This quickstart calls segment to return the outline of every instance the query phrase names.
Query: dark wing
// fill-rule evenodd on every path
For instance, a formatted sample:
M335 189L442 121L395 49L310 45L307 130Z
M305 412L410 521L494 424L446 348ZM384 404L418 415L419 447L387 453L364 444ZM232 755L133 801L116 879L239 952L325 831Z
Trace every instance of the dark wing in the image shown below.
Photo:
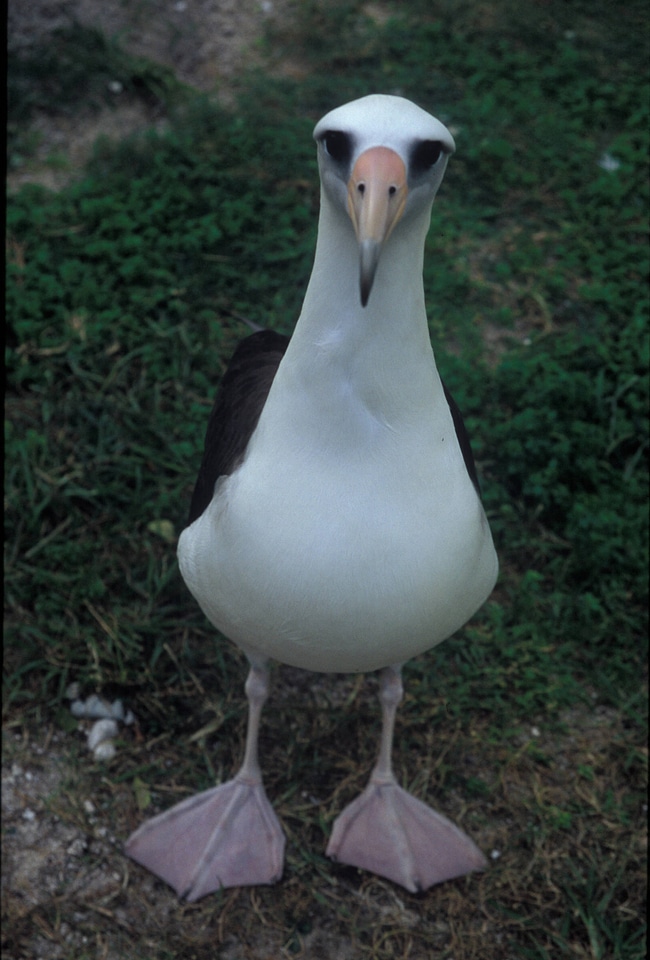
M480 498L480 486L475 463L468 434L460 410L444 382L442 381L443 390L449 406L460 447L468 474Z
M219 387L207 426L203 456L191 502L189 518L190 524L202 514L212 500L217 479L234 471L242 459L251 436L256 426L277 370L289 342L288 337L270 330L261 330L244 339L237 347Z

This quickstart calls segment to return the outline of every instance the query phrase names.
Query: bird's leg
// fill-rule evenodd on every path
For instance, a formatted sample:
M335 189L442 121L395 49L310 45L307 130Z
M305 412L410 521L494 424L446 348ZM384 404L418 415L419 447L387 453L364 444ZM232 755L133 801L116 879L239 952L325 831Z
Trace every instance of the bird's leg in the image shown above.
M378 758L371 776L371 782L377 784L396 783L392 768L392 752L395 720L398 707L403 697L403 686L401 676L401 669L398 665L386 667L381 673L379 695L382 712L382 728Z
M259 731L262 710L269 696L269 672L267 664L251 664L245 685L245 691L249 705L244 759L235 779L253 784L261 784L262 779L258 753Z
M232 780L189 798L143 824L128 840L125 848L128 855L172 886L180 896L192 901L224 887L274 883L281 877L283 863L285 839L279 822L265 794L258 757L258 736L261 713L269 691L269 672L266 662L251 660L251 667L245 686L249 709L245 755L241 768Z
M394 777L391 760L394 725L397 708L402 698L401 667L397 665L385 668L380 677L380 700L382 708L382 728L378 758L367 787L359 797L343 810L336 820L326 854L343 863L365 869L394 881L412 892L424 890L437 883L481 869L487 865L484 856L471 840L451 822L401 788Z

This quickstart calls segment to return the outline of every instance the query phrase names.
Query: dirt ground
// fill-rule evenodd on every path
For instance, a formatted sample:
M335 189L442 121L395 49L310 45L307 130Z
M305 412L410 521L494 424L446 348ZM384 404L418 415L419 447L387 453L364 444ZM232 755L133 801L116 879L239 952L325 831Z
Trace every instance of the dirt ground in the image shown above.
M111 832L106 789L109 780L97 784L97 767L86 750L82 731L63 734L49 729L31 739L24 732L4 731L2 777L2 873L4 926L2 960L53 960L96 957L102 960L154 960L159 957L195 955L170 945L167 937L171 928L192 926L191 907L181 904L171 890L163 888L153 877L147 876L134 887L131 871L142 874L122 853L123 838ZM282 955L277 931L266 931L262 924L256 934L256 946L243 952L240 943L231 938L218 947L221 960L278 960ZM304 940L303 960L353 960L352 946L317 927ZM140 933L144 927L152 934L146 940L151 952L144 958ZM130 881L131 896L124 895ZM131 939L137 946L130 950Z

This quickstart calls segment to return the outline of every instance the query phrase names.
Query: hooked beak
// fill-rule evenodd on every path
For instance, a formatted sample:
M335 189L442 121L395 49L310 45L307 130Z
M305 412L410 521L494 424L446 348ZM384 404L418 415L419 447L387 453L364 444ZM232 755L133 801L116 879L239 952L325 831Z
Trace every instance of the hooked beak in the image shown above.
M402 215L408 192L406 170L404 163L397 153L391 149L378 146L369 149L358 157L348 183L348 212L353 224L359 245L360 259L360 294L362 307L366 306L371 292L383 245Z

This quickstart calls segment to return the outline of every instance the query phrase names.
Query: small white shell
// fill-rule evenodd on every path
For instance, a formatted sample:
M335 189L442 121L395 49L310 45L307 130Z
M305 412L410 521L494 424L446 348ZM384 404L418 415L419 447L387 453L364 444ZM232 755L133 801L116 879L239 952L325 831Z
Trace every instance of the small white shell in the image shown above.
M117 699L110 704L95 694L93 694L84 701L77 699L71 705L71 711L75 717L81 718L102 719L114 719L125 722L125 712L123 704L121 700Z
M115 720L111 719L101 719L96 722L89 731L87 736L88 748L93 751L104 741L110 740L118 734L118 726Z
M97 745L94 750L93 753L95 760L102 760L106 761L112 759L116 754L116 747L114 741L109 739L110 740L104 740Z
M92 694L86 701L86 716L90 718L112 718L113 714L111 705L96 694Z
M88 747L93 753L96 760L110 760L116 753L117 748L112 739L118 734L118 722L128 725L135 723L135 716L131 710L125 710L122 700L117 699L110 703L96 694L91 694L86 700L76 699L70 704L72 715L79 719L91 719L96 720L87 734ZM71 684L66 692L70 700L78 694L78 684Z
M112 706L95 694L91 694L86 701L76 700L71 705L71 711L75 717L82 718L112 718L114 715Z

